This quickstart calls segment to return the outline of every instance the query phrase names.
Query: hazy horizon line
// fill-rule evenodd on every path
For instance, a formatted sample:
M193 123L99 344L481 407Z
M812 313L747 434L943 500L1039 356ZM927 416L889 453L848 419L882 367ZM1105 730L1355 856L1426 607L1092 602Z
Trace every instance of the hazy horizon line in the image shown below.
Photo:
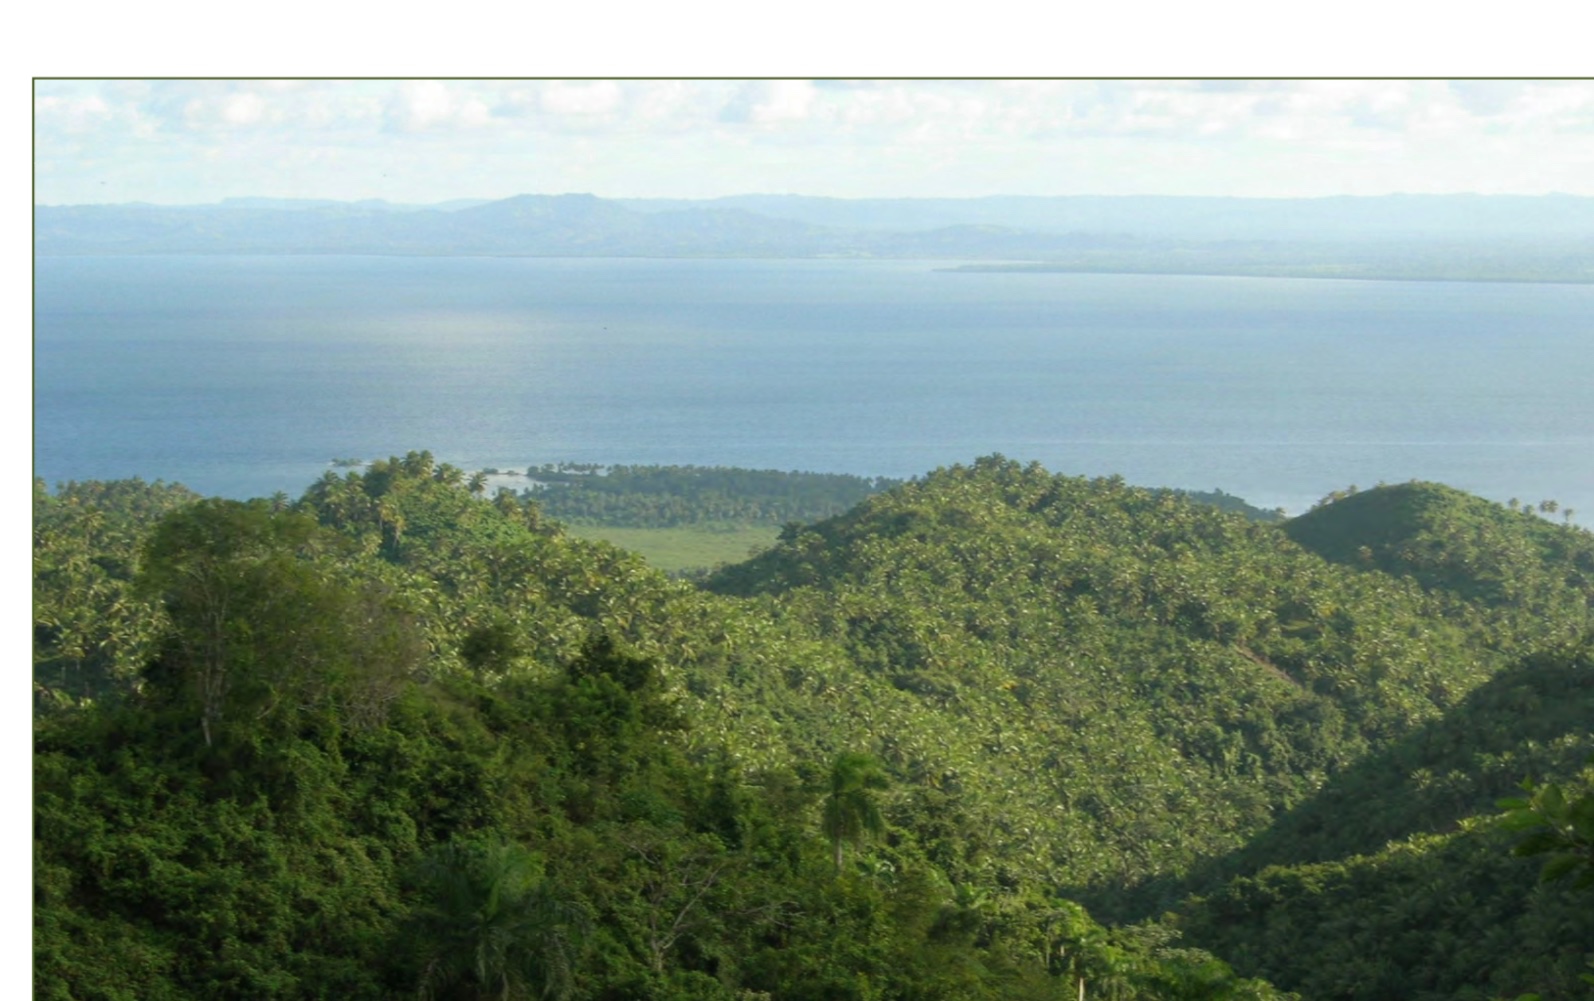
M979 195L881 195L847 196L806 194L801 192L743 191L707 196L635 195L600 194L589 191L524 191L502 196L454 195L427 202L400 201L379 197L340 198L314 195L271 195L257 194L229 195L213 201L157 201L146 199L115 201L33 202L33 207L140 206L172 208L224 206L230 202L298 202L352 205L373 204L426 208L462 202L489 203L527 197L569 198L586 197L609 201L708 202L739 198L796 198L842 202L910 202L953 201L968 202L996 199L1024 199L1041 200L1086 199L1121 201L1137 199L1161 199L1185 201L1318 202L1338 200L1365 201L1392 198L1431 200L1451 198L1552 199L1594 200L1594 196L1557 191L1537 193L1460 191L1442 192L1393 191L1377 194L1282 195L1204 195L1155 193L1119 194L1074 193L1062 194L994 193Z

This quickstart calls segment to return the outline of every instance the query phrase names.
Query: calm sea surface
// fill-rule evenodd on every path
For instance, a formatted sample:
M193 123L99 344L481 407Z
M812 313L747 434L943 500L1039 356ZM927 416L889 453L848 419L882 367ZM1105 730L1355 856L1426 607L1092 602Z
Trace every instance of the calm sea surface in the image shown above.
M1497 500L1552 498L1594 516L1594 287L1145 276L945 273L929 262L868 262L173 256L36 259L34 473L50 481L135 476L179 481L205 493L239 497L300 492L339 456L374 458L421 448L465 468L517 468L548 461L709 464L907 476L995 452L1071 474L1121 474L1132 483L1226 490L1263 506L1302 510L1331 489L1419 478L1444 482Z

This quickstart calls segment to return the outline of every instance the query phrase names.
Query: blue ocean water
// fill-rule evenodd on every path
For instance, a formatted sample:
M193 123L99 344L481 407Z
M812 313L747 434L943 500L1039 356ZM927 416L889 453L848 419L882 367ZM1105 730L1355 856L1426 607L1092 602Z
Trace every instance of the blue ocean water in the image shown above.
M1337 487L1432 479L1495 499L1552 499L1594 515L1594 286L948 272L934 262L477 258L168 256L36 259L34 472L48 481L135 476L182 482L204 493L238 497L300 492L338 457L376 458L420 448L465 468L518 468L549 461L713 464L909 476L995 452L1070 474L1120 474L1135 484L1225 490L1260 505L1298 512Z

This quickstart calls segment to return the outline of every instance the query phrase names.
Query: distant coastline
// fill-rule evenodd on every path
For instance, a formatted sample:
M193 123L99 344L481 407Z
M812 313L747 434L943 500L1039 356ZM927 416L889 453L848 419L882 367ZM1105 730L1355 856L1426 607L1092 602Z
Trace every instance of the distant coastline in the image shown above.
M1427 270L1366 267L1340 267L1308 264L1257 266L1240 264L1196 266L1126 260L1108 263L1031 261L961 263L930 268L932 272L950 274L1049 274L1169 276L1348 281L1477 283L1487 284L1594 285L1594 254L1586 262L1579 260L1564 270L1525 266L1515 269L1507 267L1480 273L1442 267ZM801 261L818 262L917 261L930 263L956 259L956 255L830 255L694 253L615 253L593 254L514 252L442 252L422 250L271 250L122 250L94 249L34 253L34 258L157 257L227 257L430 258L456 258L558 260Z
M1558 275L1539 272L1469 274L1440 270L1430 272L1396 273L1372 269L1335 271L1307 266L1278 268L1269 270L1236 268L1178 268L1163 266L1102 265L1032 262L1028 263L988 263L966 264L934 269L944 273L985 274L1058 274L1147 275L1371 281L1594 285L1594 272Z
M946 270L970 272L1044 272L1487 282L1594 283L1594 197L1396 196L1309 199L1117 198L828 199L793 196L742 196L694 201L602 198L571 193L405 207L385 203L238 199L212 205L99 204L34 207L35 256L237 255L818 260L905 260L967 263Z

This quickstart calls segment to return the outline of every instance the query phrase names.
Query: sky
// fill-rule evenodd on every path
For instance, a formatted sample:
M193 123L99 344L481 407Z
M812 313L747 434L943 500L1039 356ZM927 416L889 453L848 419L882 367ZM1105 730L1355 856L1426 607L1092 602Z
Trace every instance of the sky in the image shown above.
M33 87L34 204L126 203L193 204L249 195L429 203L452 199L583 192L609 197L703 198L744 193L790 193L839 197L1150 194L1282 197L1454 192L1594 195L1594 80L1392 79L1202 79L457 79L37 79Z

